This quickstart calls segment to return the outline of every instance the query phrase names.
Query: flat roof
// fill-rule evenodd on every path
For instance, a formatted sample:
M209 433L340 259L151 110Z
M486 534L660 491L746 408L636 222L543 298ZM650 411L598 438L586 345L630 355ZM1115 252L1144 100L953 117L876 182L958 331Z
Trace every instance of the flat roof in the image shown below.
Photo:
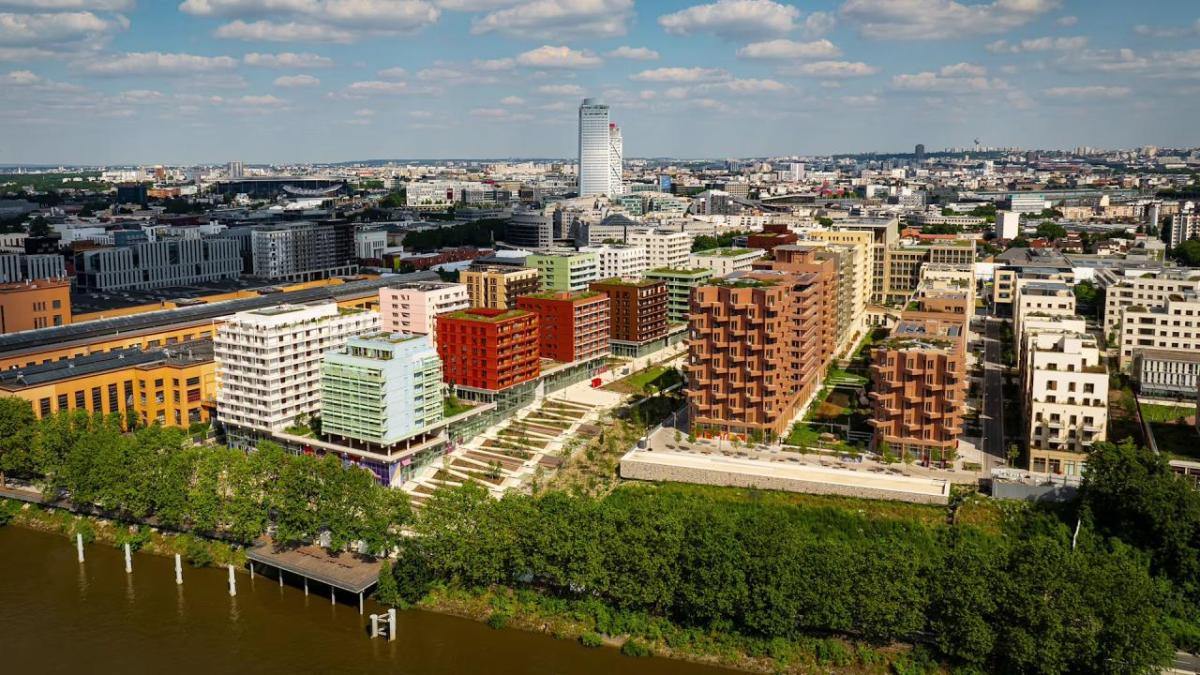
M86 355L0 371L0 388L13 390L83 377L110 371L162 362L179 365L201 363L213 360L213 350L211 341L200 340L169 347L144 350L135 347Z
M690 254L694 257L734 257L749 254L760 254L764 253L761 249L741 248L716 248L697 252Z
M335 555L320 546L312 545L278 548L269 537L262 537L251 547L246 549L246 555L249 560L271 566L353 593L361 593L377 583L382 563L374 557L345 552Z
M20 352L66 346L73 343L95 341L123 334L191 323L207 323L241 312L256 310L280 304L306 304L372 295L380 288L399 281L438 279L435 272L416 272L416 273L353 281L342 284L299 290L283 293L270 293L259 296L142 313L134 315L94 320L70 325L23 331L0 336L0 356L12 355Z

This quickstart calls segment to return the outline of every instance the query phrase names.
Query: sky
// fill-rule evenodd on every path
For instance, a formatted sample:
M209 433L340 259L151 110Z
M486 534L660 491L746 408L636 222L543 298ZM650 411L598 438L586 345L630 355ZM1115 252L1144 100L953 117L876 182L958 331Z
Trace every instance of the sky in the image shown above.
M911 150L919 142L931 150L972 145L1033 148L1200 146L1200 1L1177 0L548 0L0 0L0 164L145 164L338 162L359 159L573 157L576 151L576 109L584 95L603 99L623 131L626 157L714 158Z

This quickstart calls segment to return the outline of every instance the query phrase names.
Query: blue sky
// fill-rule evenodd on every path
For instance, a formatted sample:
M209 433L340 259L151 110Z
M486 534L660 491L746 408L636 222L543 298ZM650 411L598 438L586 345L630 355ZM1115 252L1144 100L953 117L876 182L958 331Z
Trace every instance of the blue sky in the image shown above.
M1182 0L816 0L789 2L756 0L0 0L0 163L87 163L310 162L376 158L505 157L571 157L575 146L575 109L583 95L604 98L624 132L626 156L721 157L907 150L920 141L932 149L981 142L988 145L1053 148L1199 145L1195 112L1200 101L1200 3Z

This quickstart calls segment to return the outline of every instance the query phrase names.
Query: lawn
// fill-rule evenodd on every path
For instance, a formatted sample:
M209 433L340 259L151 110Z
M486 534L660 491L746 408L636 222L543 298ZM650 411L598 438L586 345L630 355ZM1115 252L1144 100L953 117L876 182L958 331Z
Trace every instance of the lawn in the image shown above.
M449 418L464 413L475 406L463 402L456 397L452 396L444 399L443 404L443 413L445 418Z
M604 389L626 394L648 394L647 387L652 385L659 391L682 381L682 377L676 369L661 365L653 365L632 374L608 385Z
M1148 422L1153 423L1175 423L1181 419L1186 420L1192 419L1196 412L1195 407L1176 406L1142 403L1140 406L1143 419Z

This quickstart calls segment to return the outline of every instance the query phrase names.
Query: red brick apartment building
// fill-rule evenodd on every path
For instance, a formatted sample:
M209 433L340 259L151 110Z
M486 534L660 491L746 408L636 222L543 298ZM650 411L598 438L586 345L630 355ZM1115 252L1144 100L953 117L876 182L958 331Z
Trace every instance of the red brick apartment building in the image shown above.
M615 341L640 344L664 337L668 330L668 292L665 282L650 280L630 280L613 278L592 283L589 289L606 294L610 301L610 338Z
M536 378L540 375L538 315L529 311L474 308L437 316L436 336L438 353L443 363L443 379L449 384L491 391L502 390Z
M589 359L609 353L610 300L604 293L589 292L551 292L522 296L517 299L517 308L537 314L539 319L539 351L541 358L567 363Z
M773 248L774 260L756 262L756 268L803 274L812 274L821 309L820 330L820 368L822 377L832 358L838 341L837 327L838 305L838 268L837 263L829 252L808 247L786 245Z
M694 290L691 302L687 392L693 428L701 436L727 435L750 439L785 436L791 420L817 387L822 376L823 288L817 274L758 270L711 282Z
M896 457L911 457L921 462L942 463L952 461L962 429L962 418L967 391L965 315L920 311L904 313L889 337L873 347L871 371L873 386L869 396L872 402L874 434L873 443L876 451L885 441Z

